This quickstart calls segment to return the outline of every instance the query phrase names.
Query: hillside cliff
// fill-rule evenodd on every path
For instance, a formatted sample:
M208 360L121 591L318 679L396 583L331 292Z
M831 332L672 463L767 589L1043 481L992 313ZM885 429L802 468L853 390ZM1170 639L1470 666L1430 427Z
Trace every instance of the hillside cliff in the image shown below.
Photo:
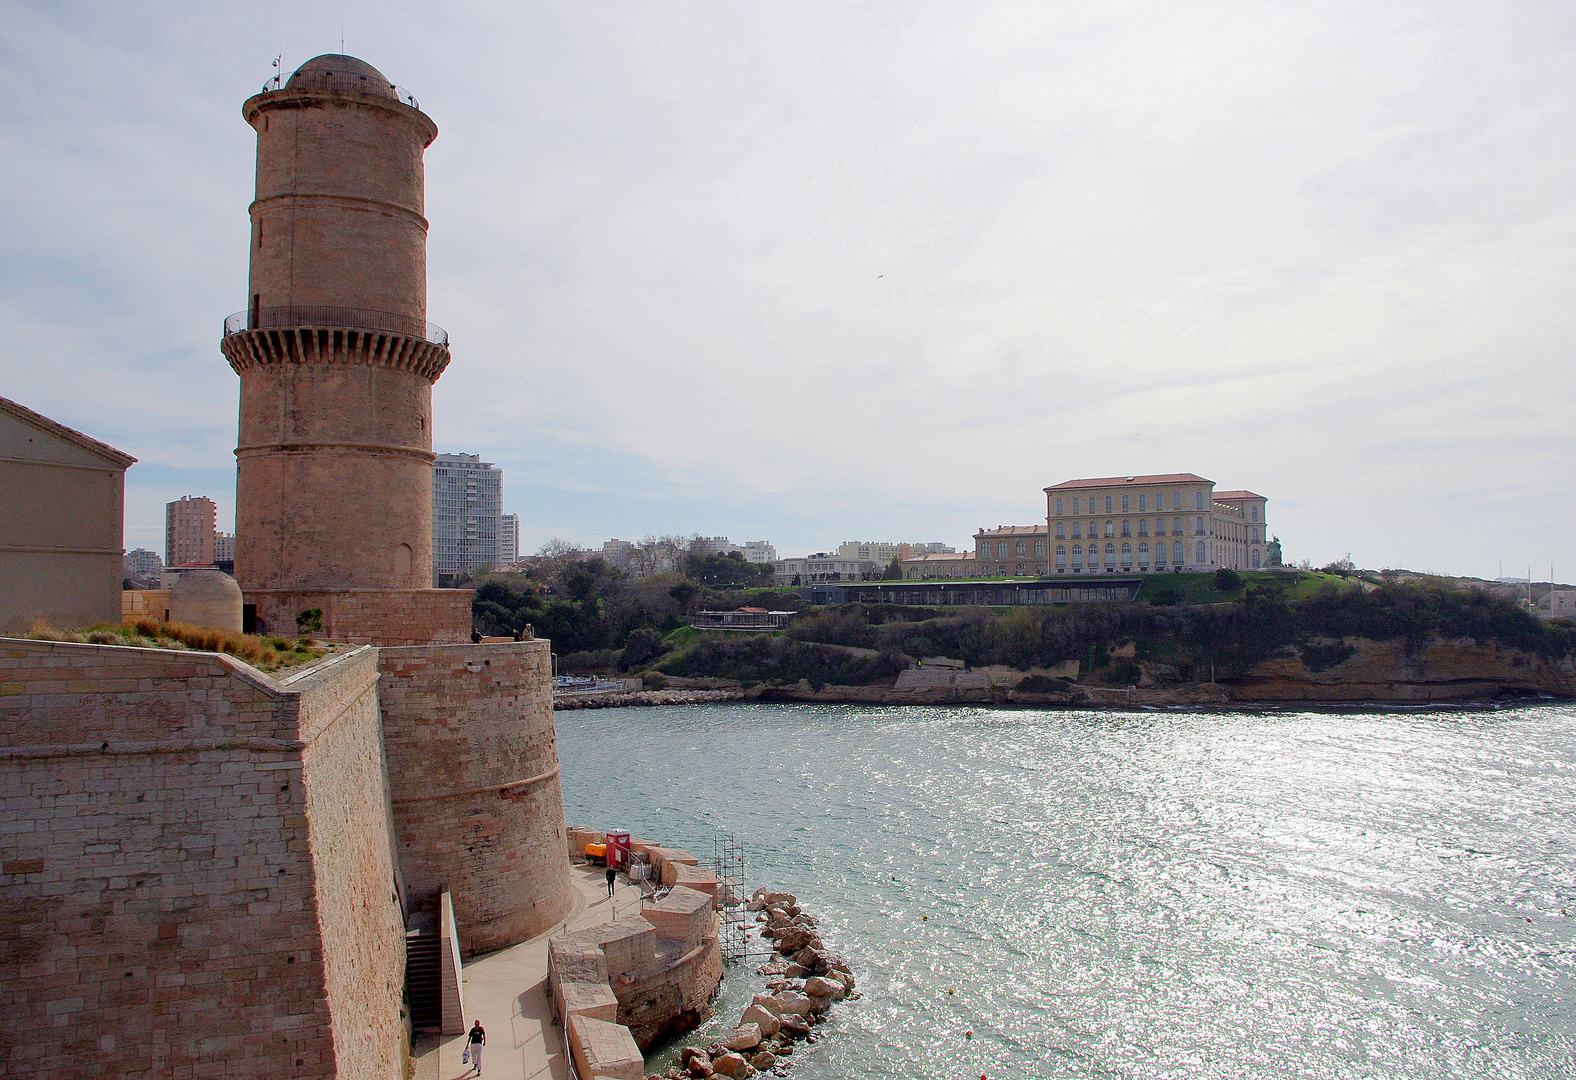
M1352 651L1348 658L1330 666L1310 668L1301 649L1291 646L1286 653L1257 663L1243 675L1223 681L1232 700L1259 702L1326 702L1377 701L1400 703L1458 702L1543 694L1576 697L1576 667L1570 654L1553 657L1474 638L1435 638L1411 648L1406 641L1377 641L1351 636L1338 642ZM1325 648L1336 643L1321 639L1314 644Z

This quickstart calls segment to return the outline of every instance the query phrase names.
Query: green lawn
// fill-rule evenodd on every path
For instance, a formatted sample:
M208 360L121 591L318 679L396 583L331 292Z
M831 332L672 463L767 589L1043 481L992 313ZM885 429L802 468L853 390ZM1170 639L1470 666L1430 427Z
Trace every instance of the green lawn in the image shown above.
M1147 577L1138 595L1138 602L1148 602L1169 594L1179 594L1183 601L1200 604L1228 602L1238 599L1250 588L1282 589L1287 600L1304 600L1328 582L1346 588L1359 588L1356 583L1332 574L1298 571L1277 572L1255 571L1240 571L1244 588L1233 592L1222 592L1214 587L1214 574L1158 574Z

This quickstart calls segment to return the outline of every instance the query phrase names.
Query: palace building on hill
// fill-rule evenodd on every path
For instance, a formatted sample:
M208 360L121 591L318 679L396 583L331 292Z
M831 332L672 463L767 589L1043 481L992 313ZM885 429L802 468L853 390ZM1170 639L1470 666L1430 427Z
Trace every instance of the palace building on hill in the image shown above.
M1047 487L1046 541L1051 573L1209 572L1219 568L1257 569L1265 565L1265 497L1243 490L1214 492L1214 482L1190 473L1078 479Z
M1044 524L1006 525L976 531L972 552L915 555L902 561L905 579L1051 577L1064 575L1211 572L1219 568L1256 569L1272 564L1266 528L1266 497L1244 490L1214 491L1214 482L1191 473L1074 479L1044 489L1048 505Z

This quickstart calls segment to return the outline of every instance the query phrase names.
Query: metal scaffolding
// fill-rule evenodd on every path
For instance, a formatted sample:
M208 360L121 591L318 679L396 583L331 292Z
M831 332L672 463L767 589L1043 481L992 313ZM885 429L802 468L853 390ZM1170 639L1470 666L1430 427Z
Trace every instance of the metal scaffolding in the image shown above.
M716 834L713 838L712 870L717 881L717 898L720 908L720 921L719 942L724 962L733 962L745 959L748 954L748 932L749 926L744 887L745 863L744 851L735 834Z

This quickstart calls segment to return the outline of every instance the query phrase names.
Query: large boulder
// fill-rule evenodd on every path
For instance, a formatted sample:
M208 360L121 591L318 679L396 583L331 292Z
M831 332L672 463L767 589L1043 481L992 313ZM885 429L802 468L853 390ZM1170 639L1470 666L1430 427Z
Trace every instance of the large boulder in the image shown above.
M834 971L851 972L851 965L839 954L832 952L822 952L820 958L825 967Z
M846 995L846 990L841 982L818 976L807 979L804 985L804 994L813 997L831 997L835 1000L840 1000Z
M777 931L773 940L778 952L790 956L811 945L820 946L820 940L811 930L802 927L788 926Z
M784 992L773 996L775 996L781 1006L779 1017L791 1014L802 1016L808 1015L811 1011L812 1001L808 996L793 992Z
M728 1052L713 1060L712 1067L716 1073L731 1077L740 1078L749 1075L752 1068L744 1057L734 1052Z
M802 1016L792 1013L784 1013L780 1018L781 1032L797 1037L803 1037L811 1031L811 1024Z
M752 1003L744 1012L741 1018L741 1024L752 1024L757 1026L762 1036L768 1038L777 1034L780 1028L780 1022L776 1013L762 1005Z
M726 1040L725 1045L730 1051L739 1051L752 1050L759 1045L762 1040L762 1030L757 1023L741 1023L735 1028L730 1038Z

